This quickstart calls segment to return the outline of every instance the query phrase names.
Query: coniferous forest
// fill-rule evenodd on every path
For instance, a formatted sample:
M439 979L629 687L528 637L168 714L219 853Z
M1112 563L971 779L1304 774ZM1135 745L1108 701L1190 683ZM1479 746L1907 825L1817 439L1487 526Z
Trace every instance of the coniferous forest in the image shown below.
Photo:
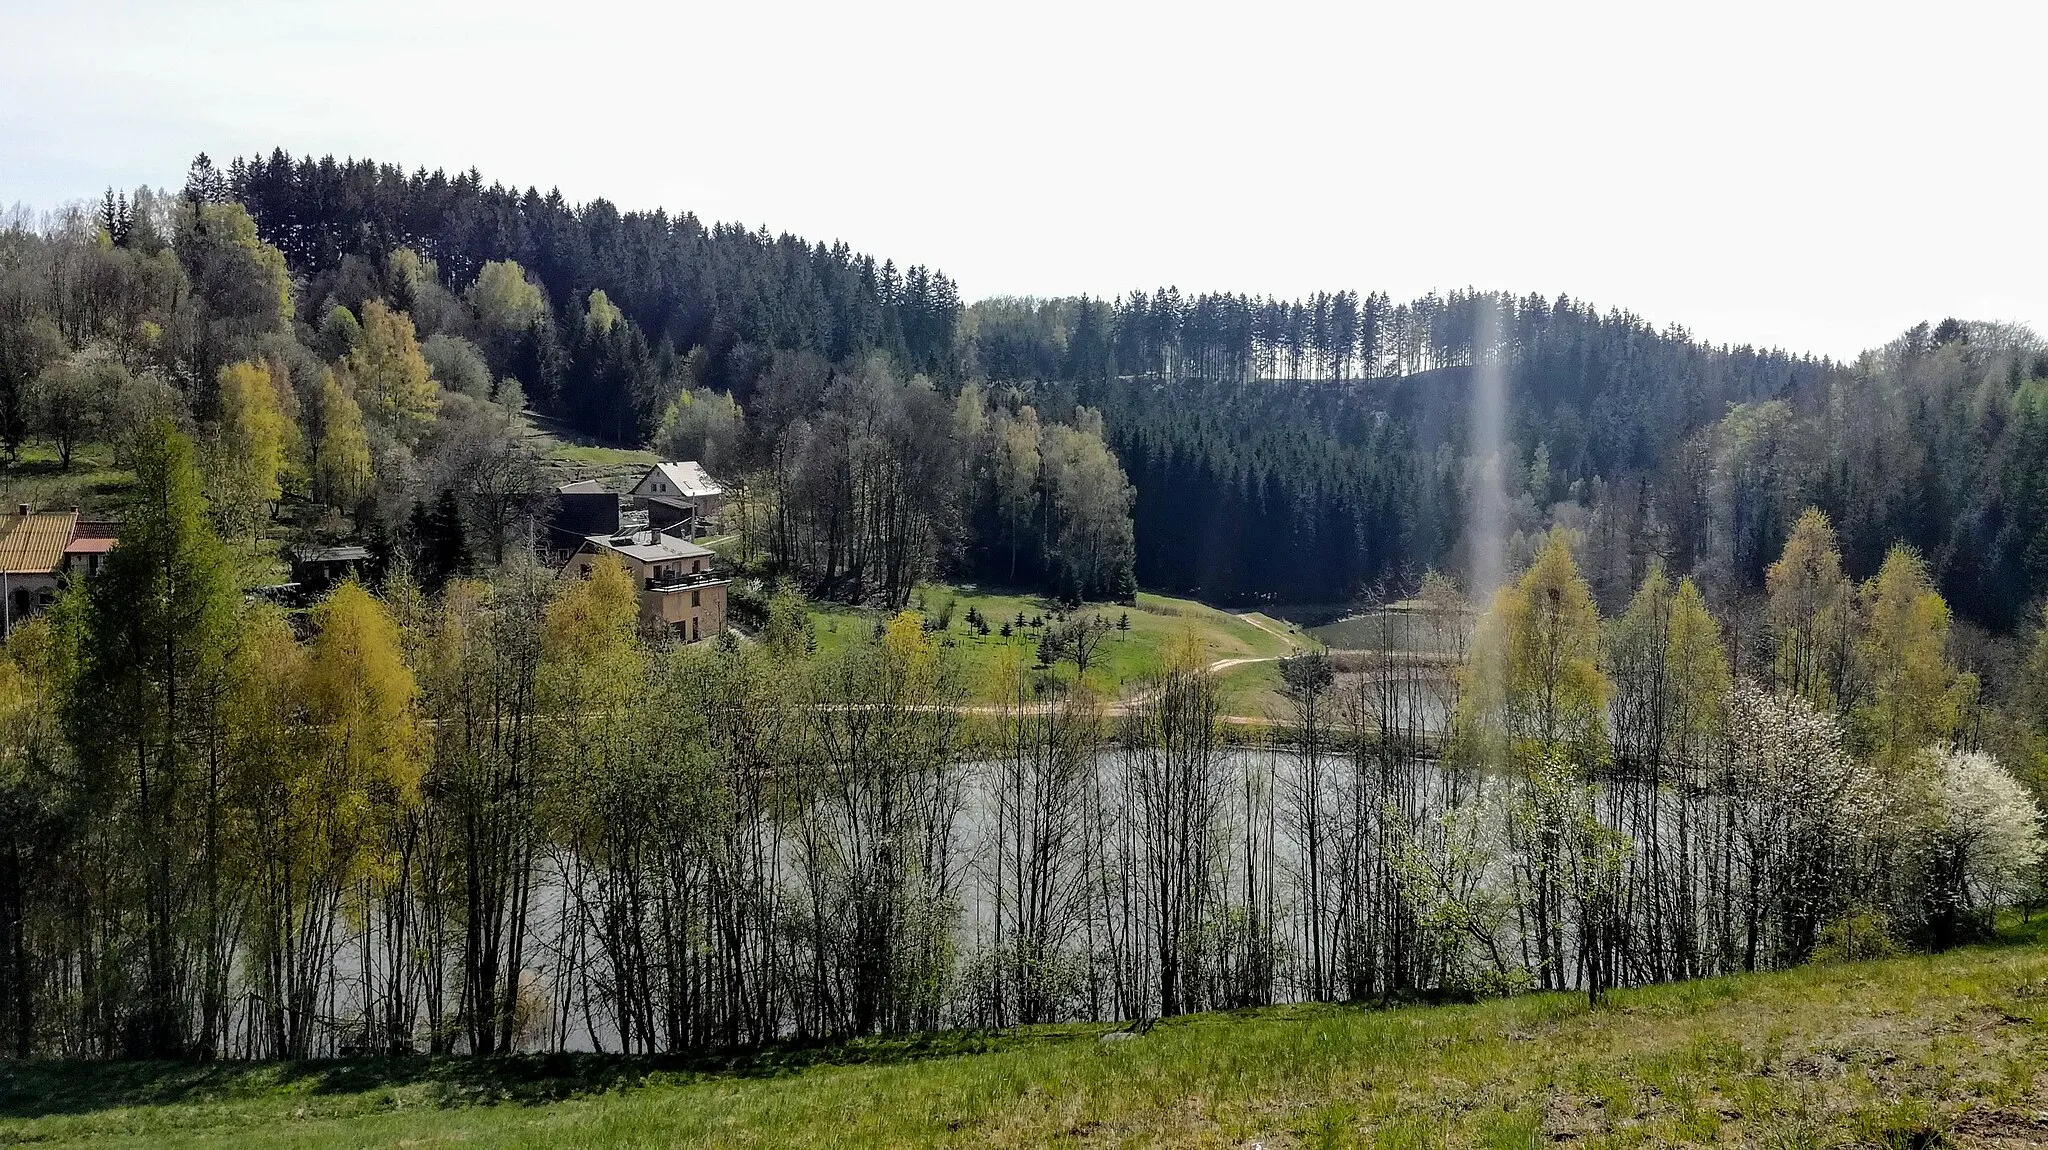
M905 373L1012 389L1043 416L1092 407L1134 484L1138 582L1232 601L1341 602L1457 566L1470 365L1491 354L1508 361L1512 487L1523 550L1553 520L1629 542L1605 549L1594 577L1603 604L1618 605L1653 554L1709 578L1723 597L1752 592L1802 506L1821 507L1838 526L1851 570L1868 577L1898 540L1916 547L1957 609L1992 628L2011 628L2048 581L2037 487L2044 469L2038 381L2048 375L2037 336L1998 325L1948 320L1917 328L1847 364L1771 349L1715 346L1582 301L1460 291L1399 303L1378 292L1334 291L1295 301L1162 289L1118 299L992 300L964 307L944 274L806 241L540 194L363 162L278 154L232 162L217 193L238 200L306 285L307 317L329 300L348 307L379 291L391 254L403 248L435 263L445 284L469 285L491 261L517 262L562 320L536 334L500 320L493 365L580 426L625 442L655 435L672 394L685 383L730 396L748 410L778 356L804 352L838 364L881 350ZM612 350L578 343L589 292L600 289L627 320Z
M1981 939L2001 908L2040 901L2048 730L2048 344L2022 327L1953 319L1920 325L1850 362L1703 341L1580 301L1460 290L1402 302L1345 289L1291 301L1223 294L964 301L943 272L822 243L423 171L275 153L219 165L201 155L178 191L141 189L0 227L0 443L12 472L103 464L119 545L8 635L0 674L0 1042L14 1057L287 1057L591 1048L635 1053L1313 1001L1609 989ZM1280 662L1277 714L1230 723L1218 666L1190 635L1136 690L1105 698L1074 657L1007 660L970 685L947 620L913 611L921 587L948 578L1027 590L1066 611L1158 590L1350 620L1352 642ZM625 567L562 579L537 545L552 509L536 420L580 443L700 462L729 486L739 634L691 645L646 629ZM261 593L281 546L362 540L366 569L308 604ZM871 610L852 639L823 641L816 604ZM1504 405L1496 438L1476 419L1493 389Z

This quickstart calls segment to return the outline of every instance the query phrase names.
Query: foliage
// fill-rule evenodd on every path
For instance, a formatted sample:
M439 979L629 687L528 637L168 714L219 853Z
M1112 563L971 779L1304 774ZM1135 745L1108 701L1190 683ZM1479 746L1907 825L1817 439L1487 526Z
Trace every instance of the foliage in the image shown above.
M205 447L206 486L210 508L225 534L237 536L252 533L282 492L280 480L286 469L286 436L290 424L278 407L278 396L268 364L244 361L224 367L218 379L218 416Z
M1774 678L1786 689L1821 707L1835 706L1849 692L1849 635L1853 622L1852 589L1843 573L1835 534L1824 512L1809 507L1798 519L1779 559L1770 565L1766 576L1773 633L1778 638Z
M1459 726L1477 754L1505 756L1505 761L1525 765L1541 761L1555 751L1562 751L1583 768L1600 763L1606 756L1605 706L1610 687L1599 669L1599 614L1572 559L1568 538L1561 532L1551 533L1530 569L1514 584L1498 592L1477 633L1462 698Z
M315 498L331 506L353 510L369 492L372 480L370 452L360 407L347 388L344 378L330 372L322 375L317 408L320 429L313 455L313 493Z
M423 342L420 349L435 381L448 390L479 400L493 399L494 381L481 351L466 339L437 332Z
M1853 907L1827 922L1818 935L1811 958L1813 963L1840 963L1892 958L1902 953L1902 949L1892 935L1890 922L1884 915L1864 907Z
M129 373L116 361L103 356L80 353L43 369L31 382L27 399L32 426L55 443L61 468L69 470L75 450L81 442L95 438L104 430L116 398L130 384Z
M362 327L356 317L347 307L337 304L322 317L319 327L317 349L330 361L344 360L359 347L363 339Z
M1740 937L1732 940L1744 969L1803 959L1810 952L1823 925L1846 912L1864 861L1879 854L1892 829L1890 799L1873 768L1845 753L1840 723L1797 696L1770 693L1751 683L1738 683L1730 698L1725 799L1742 868L1762 898Z
M229 202L197 202L188 200L178 215L174 247L203 309L193 320L201 326L193 335L201 343L195 364L206 379L235 352L246 352L257 337L289 327L293 314L292 283L283 252L260 239L257 224L241 204Z
M540 289L531 282L517 262L507 259L483 262L467 295L486 331L497 337L521 335L549 318L548 304Z
M1861 733L1879 759L1893 764L1954 733L1974 685L1960 680L1946 658L1950 624L1947 605L1931 586L1923 561L1907 547L1893 548L1876 577L1863 589L1864 615L1857 652L1862 702L1856 712Z
M197 954L183 944L183 927L197 914L208 931L220 927L218 905L209 896L222 848L210 813L219 800L217 709L236 629L238 600L222 545L209 526L191 441L167 424L159 424L137 459L138 486L145 494L123 526L123 538L89 588L82 629L78 693L69 702L68 723L95 792L107 797L125 839L138 845L135 902L123 907L144 945L124 1048L137 1053L178 1054L192 1038L185 997L195 980L205 979L201 1040L217 1037L224 956L207 947ZM186 878L193 872L208 876L205 891Z
M1730 673L1719 630L1696 584L1686 578L1674 589L1661 566L1653 566L1622 615L1608 626L1603 667L1616 689L1609 708L1617 763L1658 776L1671 769L1697 768L1710 758L1715 737L1724 725Z
M357 400L367 416L401 443L412 444L425 434L440 405L425 358L417 344L412 320L403 313L389 310L381 301L371 300L364 304L362 319L363 341L343 360Z
M654 441L659 455L663 460L695 460L710 468L717 469L739 462L744 426L742 411L729 395L699 388L679 390L664 412Z
M1911 902L1914 922L1934 945L1943 946L1988 934L1997 908L2021 898L2037 883L2044 852L2041 810L2036 800L1994 758L1981 752L1943 750L1929 753L1921 783L1928 791L1911 807L1916 815L1907 852L1913 863Z

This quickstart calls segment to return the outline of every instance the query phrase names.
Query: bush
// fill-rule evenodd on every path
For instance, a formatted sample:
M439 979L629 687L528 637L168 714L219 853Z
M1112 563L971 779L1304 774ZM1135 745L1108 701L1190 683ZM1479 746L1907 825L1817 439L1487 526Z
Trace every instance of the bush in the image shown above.
M1901 948L1892 936L1888 919L1882 914L1860 905L1829 921L1820 932L1809 961L1819 964L1828 964L1894 957L1901 953Z
M727 597L728 620L734 625L746 631L758 631L767 625L769 614L769 591L757 579L736 580L728 586Z
M1937 950L1991 935L1995 910L2026 897L2034 883L2044 854L2040 810L2029 792L1997 760L1981 752L1935 750L1926 759L1917 825L1912 827L1905 871L1906 904L1899 908L1913 938Z

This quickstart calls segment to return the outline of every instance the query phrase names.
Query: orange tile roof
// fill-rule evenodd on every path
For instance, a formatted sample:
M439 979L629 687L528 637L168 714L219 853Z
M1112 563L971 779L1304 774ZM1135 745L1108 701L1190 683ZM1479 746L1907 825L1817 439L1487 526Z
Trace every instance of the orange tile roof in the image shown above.
M65 550L72 540L78 517L75 511L0 515L0 571L9 574L50 574L62 564Z

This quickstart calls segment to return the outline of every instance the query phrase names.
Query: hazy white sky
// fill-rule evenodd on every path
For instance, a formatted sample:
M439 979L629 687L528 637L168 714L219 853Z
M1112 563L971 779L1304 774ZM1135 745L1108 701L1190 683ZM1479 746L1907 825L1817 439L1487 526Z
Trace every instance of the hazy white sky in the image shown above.
M0 0L0 202L46 207L114 185L178 185L190 157L285 149L481 171L490 179L785 230L947 270L967 295L1109 293L1160 285L1289 295L1342 286L1406 296L1462 285L1576 295L1723 340L1845 355L1944 314L2048 324L2046 4L1717 3L971 4L601 3L120 3Z

